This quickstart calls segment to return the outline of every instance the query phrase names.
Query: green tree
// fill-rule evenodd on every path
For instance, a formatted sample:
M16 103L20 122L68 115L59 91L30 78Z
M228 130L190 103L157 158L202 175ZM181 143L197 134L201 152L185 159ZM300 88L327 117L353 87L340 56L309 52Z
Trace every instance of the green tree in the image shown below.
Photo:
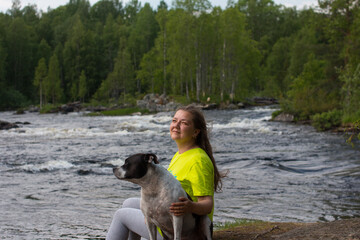
M39 20L39 16L37 12L37 6L34 4L28 4L27 6L23 8L22 13L22 17L27 24L33 27L36 27L38 24Z
M86 35L86 31L84 26L81 20L79 15L74 15L75 21L73 27L69 31L69 37L66 42L64 46L63 55L64 61L65 85L70 91L70 95L73 100L77 99L78 95L78 88L79 82L78 84L79 77L81 73L81 69L85 69L85 62L83 58L82 51L83 47L85 43Z
M211 4L210 1L206 0L175 0L174 2L175 8L182 9L183 9L189 13L192 14L196 12L204 12L210 9L211 8Z
M5 86L6 80L5 82L6 70L6 63L7 55L6 50L3 46L3 41L1 37L0 38L0 83L4 84Z
M44 84L45 90L45 96L48 98L44 101L51 99L52 104L56 104L58 103L62 100L63 96L63 89L61 85L60 72L58 58L56 54L55 54L50 58L48 74L46 78L46 80Z
M39 61L35 71L34 84L38 89L39 91L40 109L43 105L43 94L44 96L43 89L43 85L45 81L46 83L47 71L46 61L44 57L39 60Z
M154 45L154 43L158 29L158 27L153 10L151 8L149 3L146 3L143 8L139 12L135 22L131 29L131 30L128 42L130 53L131 51L132 60L135 70L138 70L139 68L140 61L143 55L149 51ZM138 91L141 92L140 80L137 84Z
M136 20L137 15L141 8L141 2L140 2L137 0L130 0L126 5L124 9L124 14L126 21L127 24L130 25L134 24Z
M108 14L107 18L106 19L106 23L103 30L103 43L105 52L104 53L105 63L108 71L112 71L114 66L113 67L115 57L116 57L118 47L119 39L119 34L117 29L119 28L118 24L115 21L112 14Z
M281 38L273 45L272 50L267 59L266 65L265 76L266 80L264 93L268 96L276 97L277 98L285 96L286 93L290 84L287 80L286 75L287 77L287 72L290 65L290 60L291 56L290 54L293 38L288 37L286 38Z
M79 81L79 93L78 95L82 101L83 103L85 99L85 97L87 94L87 81L86 77L85 72L86 71L82 70Z
M21 1L19 0L12 0L12 7L9 11L8 9L9 14L14 18L23 16L22 15L21 6Z
M360 27L359 29L360 23L360 10L358 7L358 10L354 12L353 20L350 24L349 29L349 33L345 37L342 54L346 60L344 61L348 62L348 66L351 66L353 72L354 71L359 67L357 67L360 62Z
M140 63L140 67L138 71L136 73L136 78L141 81L142 89L146 92L150 91L151 93L160 92L162 91L161 87L155 86L155 80L157 73L159 70L158 63L157 59L158 53L156 48L154 46L154 48L144 55ZM160 86L162 86L161 83Z
M44 58L48 62L51 56L51 48L45 39L42 39L38 47L38 57L39 59Z
M134 71L133 67L131 63L131 57L127 48L126 39L123 37L120 38L119 48L117 56L115 60L114 70L108 74L107 78L103 81L100 87L96 92L95 97L99 100L107 100L116 101L116 102L120 100L121 94L125 98L127 93L134 93L135 87L134 75Z
M167 47L168 43L167 32L167 27L166 27L168 19L168 11L166 3L162 0L159 5L158 7L158 11L156 15L156 21L157 21L159 25L160 31L156 40L156 43L155 47L161 62L161 67L158 71L158 73L162 73L162 75L157 77L157 79L161 79L162 81L162 93L166 95L167 81ZM153 91L151 92L154 92L154 88L152 89Z
M107 20L108 16L110 15L115 18L117 18L119 14L120 15L122 16L123 15L123 11L122 2L118 0L102 0L97 2L91 7L90 12L90 16L93 21L100 21L103 25Z
M7 63L9 67L7 73L6 77L8 86L11 86L29 98L31 98L33 93L33 86L32 81L37 61L34 64L35 40L35 33L33 28L26 25L23 19L17 16L11 23L8 27L6 35L7 57Z
M168 57L167 58L169 62L168 67L169 72L171 72L170 79L170 85L168 82L167 86L171 86L174 94L185 95L189 101L194 93L194 72L196 68L195 59L195 41L194 16L182 9L179 8L170 12L167 27L167 37L169 41L167 48ZM167 79L163 80L167 82Z
M349 36L351 31L352 23L354 22L354 18L359 10L359 2L356 0L319 0L319 5L328 17L324 18L325 26L325 30L330 42L332 46L332 50L337 52L344 51L344 64L348 64L348 57L350 53L349 42L345 41L350 39L346 37Z
M256 66L258 63L257 58L258 53L253 42L250 38L248 33L245 28L245 16L241 12L234 8L227 8L221 15L221 38L222 48L220 87L220 93L221 101L224 101L224 94L228 94L232 102L234 100L236 93L242 98L246 97L251 87L251 80L256 78Z
M317 43L316 34L316 30L313 26L309 25L305 25L296 35L295 39L293 41L290 56L291 54L290 60L290 64L288 70L287 76L289 83L293 79L297 77L303 71L304 65L307 61L310 55L316 53L316 48L318 47Z
M272 0L239 0L236 5L237 8L246 15L248 27L251 31L254 40L259 41L266 36L273 40L270 41L273 42L276 40L276 36L272 35L277 33L276 29L278 25L279 21L280 12L279 11L280 6L276 5Z

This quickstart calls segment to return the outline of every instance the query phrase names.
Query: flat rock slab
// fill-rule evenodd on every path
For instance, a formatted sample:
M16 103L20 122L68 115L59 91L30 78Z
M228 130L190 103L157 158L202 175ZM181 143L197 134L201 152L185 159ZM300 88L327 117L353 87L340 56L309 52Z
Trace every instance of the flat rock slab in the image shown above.
M353 219L341 220L325 223L290 223L256 222L223 230L214 231L214 240L360 240L360 218L355 218Z

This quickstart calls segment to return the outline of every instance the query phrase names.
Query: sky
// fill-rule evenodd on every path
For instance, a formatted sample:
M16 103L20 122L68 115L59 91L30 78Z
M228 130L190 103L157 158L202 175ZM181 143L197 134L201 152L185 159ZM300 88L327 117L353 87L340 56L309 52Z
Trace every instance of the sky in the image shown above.
M21 0L21 8L22 8L30 4L36 4L38 9L47 12L48 7L53 9L59 6L67 4L70 0ZM287 7L291 7L295 6L299 10L305 7L317 7L317 0L272 0L277 4L281 4ZM4 13L12 7L12 0L0 0L0 12ZM212 6L219 6L225 9L228 0L210 0ZM160 0L138 0L142 3L142 7L148 1L154 10L159 4ZM98 0L89 0L92 7ZM169 4L167 5L171 6L172 0L166 0L164 1ZM124 5L130 0L123 0Z

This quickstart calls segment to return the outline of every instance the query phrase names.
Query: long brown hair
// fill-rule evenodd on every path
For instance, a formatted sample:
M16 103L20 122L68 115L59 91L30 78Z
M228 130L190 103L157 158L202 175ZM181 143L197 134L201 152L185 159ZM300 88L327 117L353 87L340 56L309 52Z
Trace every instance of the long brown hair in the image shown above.
M228 174L226 173L220 173L218 169L214 158L213 155L212 147L209 140L207 124L204 116L201 110L193 105L189 105L187 106L179 107L176 111L176 112L180 110L185 111L191 114L195 129L201 130L197 136L195 141L197 145L205 151L211 160L214 168L214 190L219 193L222 189L222 183L221 178L226 176Z

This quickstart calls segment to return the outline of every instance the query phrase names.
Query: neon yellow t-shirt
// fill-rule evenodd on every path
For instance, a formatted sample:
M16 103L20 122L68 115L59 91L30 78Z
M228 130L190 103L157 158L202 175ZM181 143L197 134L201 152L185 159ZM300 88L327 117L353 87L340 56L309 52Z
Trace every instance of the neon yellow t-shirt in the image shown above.
M173 174L176 179L180 182L183 188L192 199L196 203L198 200L197 196L214 196L214 168L210 158L203 149L199 148L195 148L187 151L181 154L177 152L172 159L168 168L168 171ZM212 212L208 215L211 220L213 219L214 206Z

